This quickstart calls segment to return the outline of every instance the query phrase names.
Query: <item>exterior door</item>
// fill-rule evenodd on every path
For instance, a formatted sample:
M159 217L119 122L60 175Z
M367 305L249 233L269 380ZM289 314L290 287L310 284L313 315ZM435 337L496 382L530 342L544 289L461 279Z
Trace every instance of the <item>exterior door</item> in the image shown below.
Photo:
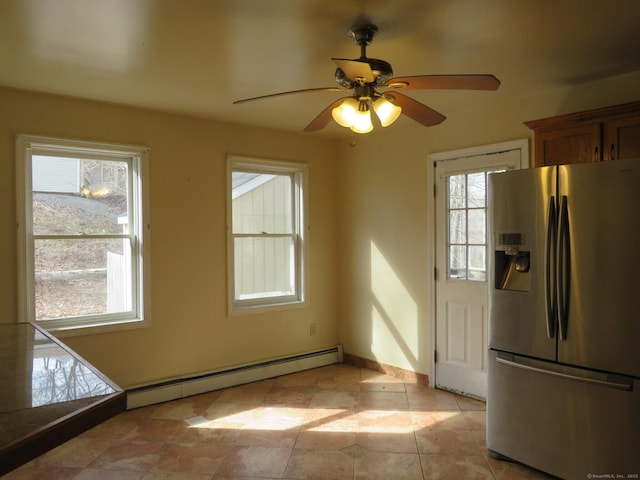
M490 172L519 168L528 161L528 149L518 146L505 150L503 145L495 145L495 151L485 151L475 155L467 151L459 151L467 154L434 161L436 186L435 213L436 230L435 333L436 338L435 367L435 386L485 400L487 389L487 325L488 319L487 258L487 177Z

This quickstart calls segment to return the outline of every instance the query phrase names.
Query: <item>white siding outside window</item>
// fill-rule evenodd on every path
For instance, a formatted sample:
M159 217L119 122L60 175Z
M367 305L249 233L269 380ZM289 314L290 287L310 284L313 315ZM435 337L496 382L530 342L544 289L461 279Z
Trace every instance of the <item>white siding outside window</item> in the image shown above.
M231 156L228 161L228 219L229 311L231 315L243 313L255 313L268 310L303 306L306 300L306 241L304 193L306 189L307 165L288 162L280 162Z

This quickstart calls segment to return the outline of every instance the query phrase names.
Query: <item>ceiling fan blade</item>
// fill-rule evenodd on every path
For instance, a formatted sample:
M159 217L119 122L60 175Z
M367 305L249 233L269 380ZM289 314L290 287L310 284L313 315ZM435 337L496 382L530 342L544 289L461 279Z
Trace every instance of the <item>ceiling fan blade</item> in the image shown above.
M310 132L319 130L323 128L331 121L332 117L332 110L336 107L340 105L345 99L350 97L345 97L337 100L333 102L327 107L315 118L304 128L304 132Z
M421 103L405 95L395 92L386 92L382 95L393 103L402 108L402 113L417 122L427 127L437 125L446 119L445 116Z
M341 92L346 90L341 88L335 87L322 87L318 88L314 88L297 90L277 93L271 94L255 97L238 100L234 101L233 104L239 104L257 100L293 94L313 92L319 92L323 91L334 92Z
M424 75L392 78L387 82L387 86L396 89L406 90L419 89L458 89L481 90L497 90L501 82L495 76L488 74L462 74L460 75Z
M341 68L349 80L355 81L359 78L363 78L365 83L371 83L375 80L369 63L361 61L336 58L330 59L340 68Z

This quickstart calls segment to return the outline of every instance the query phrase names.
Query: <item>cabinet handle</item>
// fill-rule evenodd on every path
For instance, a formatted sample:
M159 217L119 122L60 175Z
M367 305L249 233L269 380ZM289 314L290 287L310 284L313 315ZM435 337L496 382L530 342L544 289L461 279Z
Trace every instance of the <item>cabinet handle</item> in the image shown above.
M613 142L611 145L610 159L613 160L615 159L615 145Z

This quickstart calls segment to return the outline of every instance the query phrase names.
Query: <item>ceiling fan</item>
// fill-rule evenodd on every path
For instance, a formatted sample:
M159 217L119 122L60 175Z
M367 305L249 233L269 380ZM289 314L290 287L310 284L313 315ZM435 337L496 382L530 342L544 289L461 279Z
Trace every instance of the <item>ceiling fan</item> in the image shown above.
M365 24L351 27L348 32L356 44L360 46L361 52L360 58L352 60L337 58L330 59L337 65L335 79L340 87L325 87L288 91L244 99L232 103L237 104L274 97L292 94L323 91L338 92L352 91L351 95L334 101L305 127L304 132L316 131L325 127L332 118L339 124L358 133L367 133L373 129L370 111L374 110L383 127L391 124L403 113L413 120L425 126L432 126L441 123L446 117L429 107L399 92L403 90L441 89L496 90L501 83L495 76L488 74L426 75L394 77L391 65L387 61L366 57L366 48L372 41L379 29L373 24Z

